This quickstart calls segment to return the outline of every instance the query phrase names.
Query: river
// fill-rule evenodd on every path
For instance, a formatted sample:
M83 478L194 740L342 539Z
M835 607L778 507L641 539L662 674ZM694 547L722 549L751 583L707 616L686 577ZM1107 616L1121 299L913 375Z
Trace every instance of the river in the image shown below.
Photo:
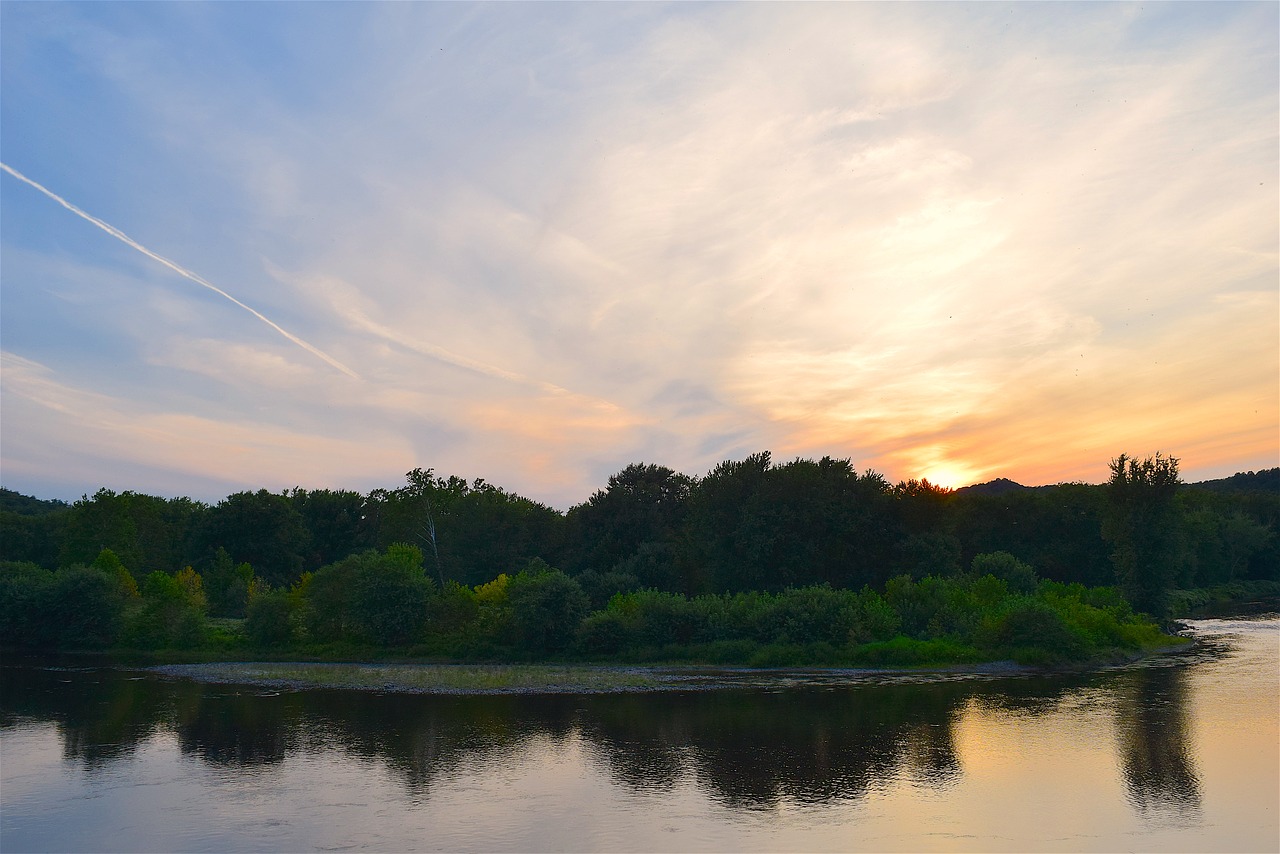
M33 851L1280 851L1280 616L1192 622L1195 648L1092 674L1043 676L890 676L848 685L780 684L708 691L598 695L436 696L205 685L126 670L5 663L0 684L0 851Z

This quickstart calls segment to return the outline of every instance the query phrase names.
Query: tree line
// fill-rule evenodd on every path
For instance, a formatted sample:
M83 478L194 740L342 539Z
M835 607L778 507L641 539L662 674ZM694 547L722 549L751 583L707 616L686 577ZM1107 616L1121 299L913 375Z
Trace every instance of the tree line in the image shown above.
M415 469L396 490L240 492L216 504L102 490L68 506L6 492L0 496L0 643L74 646L73 639L39 641L42 632L72 630L41 608L65 612L67 602L117 602L99 622L76 628L82 635L140 647L193 644L208 636L203 616L246 618L245 630L262 643L433 644L443 654L485 655L520 649L627 656L652 655L666 645L719 645L713 657L750 660L763 647L781 645L794 657L832 657L822 648L892 641L899 634L920 642L962 638L971 650L1011 644L1019 607L1071 628L1078 646L1089 633L1069 600L1110 612L1119 625L1129 618L1117 603L1089 589L1119 587L1125 607L1163 618L1170 590L1280 579L1280 494L1269 487L1270 472L1247 476L1231 490L1183 486L1173 458L1115 459L1109 484L1023 488L1009 482L956 492L913 480L891 485L880 475L832 458L775 463L767 452L720 464L699 479L653 464L628 465L586 501L563 513L484 482ZM807 608L823 631L789 629ZM996 596L986 576L1006 585Z

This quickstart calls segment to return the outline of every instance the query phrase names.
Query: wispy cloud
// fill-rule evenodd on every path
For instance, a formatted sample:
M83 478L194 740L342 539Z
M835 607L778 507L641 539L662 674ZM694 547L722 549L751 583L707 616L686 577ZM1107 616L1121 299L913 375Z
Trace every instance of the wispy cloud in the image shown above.
M0 169L37 190L63 207L134 249L194 283L215 293L248 312L290 341L353 379L360 379L355 372L340 362L304 340L286 330L259 312L197 274L158 254L142 245L115 227L89 214L39 183L0 161Z

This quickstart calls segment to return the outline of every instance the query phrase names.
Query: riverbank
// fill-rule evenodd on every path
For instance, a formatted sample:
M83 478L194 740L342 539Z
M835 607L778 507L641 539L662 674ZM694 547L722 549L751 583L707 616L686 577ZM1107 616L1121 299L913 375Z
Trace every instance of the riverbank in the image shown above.
M322 689L445 695L558 694L625 693L749 688L838 687L870 682L933 681L1014 677L1076 672L1121 666L1151 655L1185 651L1186 643L1070 666L1047 667L1019 664L1011 660L917 668L762 668L699 666L624 666L524 664L389 664L365 662L223 662L155 665L143 670L165 677L217 684L246 685L282 690Z

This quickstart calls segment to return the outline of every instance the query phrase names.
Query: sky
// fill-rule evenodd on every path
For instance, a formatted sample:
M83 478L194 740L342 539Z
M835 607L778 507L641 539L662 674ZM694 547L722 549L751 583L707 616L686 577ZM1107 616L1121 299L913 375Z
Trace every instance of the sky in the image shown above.
M0 483L27 494L72 500L102 487L214 501L240 489L396 488L414 467L486 480L561 509L582 501L630 462L658 463L692 475L765 449L778 461L833 455L896 480L922 477L953 487L1005 476L1026 484L1105 480L1115 455L1174 454L1187 481L1280 465L1280 3L834 3L830 4L36 3L5 0L0 18Z

